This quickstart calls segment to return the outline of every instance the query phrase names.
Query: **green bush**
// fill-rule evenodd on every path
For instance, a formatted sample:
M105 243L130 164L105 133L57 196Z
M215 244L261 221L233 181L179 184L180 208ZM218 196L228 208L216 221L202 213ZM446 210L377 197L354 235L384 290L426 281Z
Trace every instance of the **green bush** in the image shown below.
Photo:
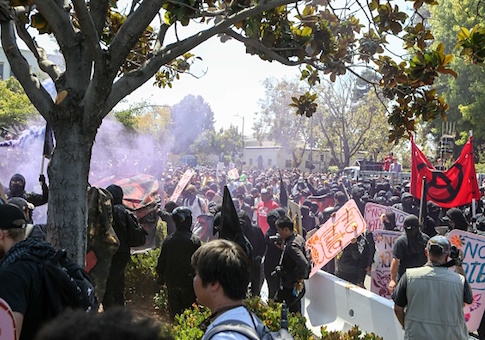
M383 338L375 335L375 333L365 334L360 330L358 326L353 326L352 329L344 333L337 331L327 331L326 327L321 327L321 339L324 340L383 340Z
M339 169L338 166L329 166L327 170L327 172L331 174L335 174L338 173Z
M167 312L168 310L168 292L166 286L163 286L158 293L157 292L153 298L154 305L156 309L163 312Z
M158 286L156 282L157 277L156 270L155 270L160 252L159 248L141 253L132 255L131 260L126 267L125 276L125 284L127 292L127 298L132 299L135 297L152 299L158 290Z

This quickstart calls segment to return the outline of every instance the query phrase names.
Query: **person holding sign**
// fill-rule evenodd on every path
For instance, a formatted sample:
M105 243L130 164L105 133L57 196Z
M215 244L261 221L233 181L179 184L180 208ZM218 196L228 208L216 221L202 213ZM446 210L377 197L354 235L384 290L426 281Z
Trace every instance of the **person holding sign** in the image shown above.
M468 339L468 333L463 312L464 303L470 304L473 300L472 290L465 277L465 273L457 256L455 257L448 239L443 236L434 236L427 242L426 253L428 261L423 267L408 269L399 282L391 298L395 301L394 310L397 318L405 331L404 339L445 339L464 340ZM454 264L456 273L447 269ZM448 262L448 257L452 257L452 260Z

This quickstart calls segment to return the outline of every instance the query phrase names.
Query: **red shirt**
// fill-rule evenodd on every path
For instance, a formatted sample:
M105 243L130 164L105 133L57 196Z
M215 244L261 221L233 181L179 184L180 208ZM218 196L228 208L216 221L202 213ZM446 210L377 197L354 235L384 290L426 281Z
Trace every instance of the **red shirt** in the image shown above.
M269 226L267 222L267 216L270 211L279 207L279 205L275 202L272 200L270 200L267 202L260 201L257 206L257 208L258 224L264 234L267 234L266 233L269 228Z

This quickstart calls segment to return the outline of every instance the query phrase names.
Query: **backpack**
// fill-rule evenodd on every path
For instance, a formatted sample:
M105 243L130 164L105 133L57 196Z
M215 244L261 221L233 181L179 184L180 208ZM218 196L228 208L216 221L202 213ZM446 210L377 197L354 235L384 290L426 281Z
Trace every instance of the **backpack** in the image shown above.
M80 267L77 263L69 258L65 250L58 250L57 252L41 257L35 254L27 254L22 256L21 260L31 260L42 265L42 279L46 295L52 309L53 316L58 315L67 308L81 309L87 312L92 312L96 313L98 310L98 304L91 279L85 270Z
M253 318L253 322L256 318L256 331L254 328L239 320L227 320L220 323L204 334L203 340L209 340L215 335L222 332L227 332L229 331L238 333L242 335L251 340L289 340L293 339L292 335L285 329L281 329L275 332L270 331L266 325L257 317L253 314L251 314Z
M127 211L126 217L127 221L126 225L127 229L127 239L126 239L128 246L133 247L138 247L144 245L146 242L146 237L147 233L144 229L138 222L137 218L132 213Z

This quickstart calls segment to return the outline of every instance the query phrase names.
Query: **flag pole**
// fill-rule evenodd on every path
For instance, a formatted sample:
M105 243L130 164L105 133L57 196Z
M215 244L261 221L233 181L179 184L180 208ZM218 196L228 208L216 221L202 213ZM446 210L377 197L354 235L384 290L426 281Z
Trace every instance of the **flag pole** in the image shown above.
M423 176L422 180L421 193L420 201L419 218L419 223L423 229L424 224L424 220L426 217L426 203L427 205L426 198L427 193L426 190L426 176Z
M473 193L472 204L472 224L473 232L476 232L476 200L474 196L475 196ZM472 140L473 135L473 131L471 129L469 132L469 137L471 138L472 148L472 157L473 155L473 138ZM474 158L472 160L474 163Z

